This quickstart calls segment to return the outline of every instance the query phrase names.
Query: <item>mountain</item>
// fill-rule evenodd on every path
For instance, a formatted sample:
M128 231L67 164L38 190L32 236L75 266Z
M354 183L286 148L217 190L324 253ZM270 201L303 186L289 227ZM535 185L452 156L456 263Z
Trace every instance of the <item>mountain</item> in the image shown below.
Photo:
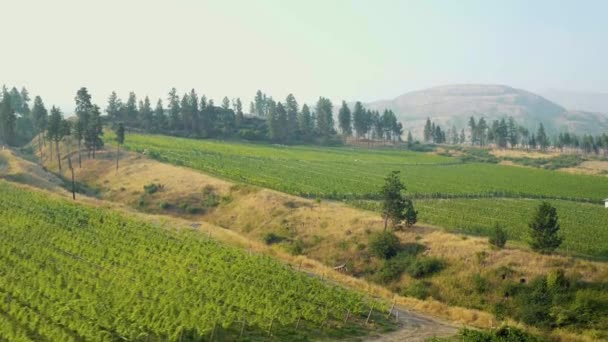
M483 116L488 122L505 117L513 116L520 124L531 129L536 129L541 121L549 132L568 131L582 134L587 133L596 134L608 131L608 116L601 114L582 111L571 111L534 93L502 85L472 84L461 84L435 87L406 93L394 99L378 101L366 104L366 108L377 110L392 109L403 123L406 131L410 129L415 136L420 137L427 116L446 129L455 126L459 129L467 128L469 118L474 115L477 119Z
M548 89L537 92L549 100L559 104L567 109L594 112L608 113L608 93L579 92L555 89Z

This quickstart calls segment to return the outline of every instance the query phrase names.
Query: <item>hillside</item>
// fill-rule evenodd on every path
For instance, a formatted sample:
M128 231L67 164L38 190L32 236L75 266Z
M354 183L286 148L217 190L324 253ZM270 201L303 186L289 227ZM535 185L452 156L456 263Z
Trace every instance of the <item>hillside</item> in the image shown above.
M608 93L588 92L580 92L557 89L545 89L537 92L542 96L549 100L554 102L570 110L574 110L592 112L596 112L608 114Z
M424 120L428 117L447 128L455 125L458 129L467 127L468 119L472 116L478 117L483 116L489 121L507 116L512 116L519 122L529 128L536 128L541 121L551 132L566 130L582 134L595 134L605 132L608 127L608 116L599 114L580 111L571 111L534 93L502 85L464 84L442 86L406 93L393 99L378 101L366 104L367 108L377 110L390 109L394 111L403 122L406 130L411 130L417 136L421 136Z

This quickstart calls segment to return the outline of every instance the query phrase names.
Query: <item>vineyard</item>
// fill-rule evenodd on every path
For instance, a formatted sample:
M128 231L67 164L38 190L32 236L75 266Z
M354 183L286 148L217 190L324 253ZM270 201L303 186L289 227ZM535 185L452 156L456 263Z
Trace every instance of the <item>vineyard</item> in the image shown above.
M314 197L336 199L376 199L384 177L391 171L399 170L410 195L421 198L452 197L477 198L494 197L559 199L598 203L608 195L608 177L577 175L538 169L475 163L460 163L455 159L432 154L395 150L369 150L340 147L333 148L301 146L289 147L283 146L197 140L161 136L130 134L124 147L134 151L145 152L154 159L199 170L230 180L252 184L306 197ZM111 134L105 138L112 140Z
M17 341L100 341L131 340L148 341L239 340L240 335L244 340L305 340L312 335L332 339L350 334L363 334L383 324L378 313L378 324L365 324L372 307L383 310L387 307L348 290L326 284L320 280L298 272L268 257L252 255L240 250L222 245L197 232L162 228L121 215L106 209L85 207L24 190L0 180L0 340Z

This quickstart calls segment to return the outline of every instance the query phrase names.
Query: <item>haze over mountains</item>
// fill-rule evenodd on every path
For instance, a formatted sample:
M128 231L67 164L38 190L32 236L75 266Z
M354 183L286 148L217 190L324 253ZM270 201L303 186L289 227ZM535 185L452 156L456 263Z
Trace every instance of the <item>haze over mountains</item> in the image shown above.
M406 131L410 129L415 136L420 137L427 116L446 129L455 126L459 129L467 127L469 118L474 115L477 119L482 116L489 122L505 117L512 116L521 124L531 129L536 129L541 121L550 133L566 131L582 134L594 134L603 133L608 130L608 114L577 110L572 110L531 92L502 85L480 84L462 84L441 86L406 93L391 100L383 100L365 104L367 108L376 110L391 109L403 123ZM558 93L553 98L560 98Z

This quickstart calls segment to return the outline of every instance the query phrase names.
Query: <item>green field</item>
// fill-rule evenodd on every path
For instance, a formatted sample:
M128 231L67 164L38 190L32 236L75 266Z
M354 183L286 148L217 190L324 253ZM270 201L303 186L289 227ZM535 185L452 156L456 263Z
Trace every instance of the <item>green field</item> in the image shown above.
M418 197L417 206L420 213L420 221L444 227L449 230L484 235L497 221L504 224L512 239L522 241L526 239L527 223L541 198L548 199L557 206L565 238L562 250L595 257L608 257L608 210L597 204L608 195L608 177L576 175L548 170L478 163L460 163L455 159L432 154L389 149L371 150L342 147L281 146L185 139L161 136L130 134L125 145L129 149L147 153L158 160L189 167L228 179L248 183L303 196L347 200L355 205L373 209L384 177L392 170L400 170L402 178L408 189L408 193ZM448 200L424 199L429 197L452 198Z
M244 340L305 340L312 336L333 339L339 336L364 334L368 331L364 322L371 303L356 293L324 283L317 279L295 271L268 257L250 255L240 250L219 244L197 232L171 230L132 219L105 209L86 207L18 188L0 180L0 341L110 341L209 340L233 340L243 332Z
M128 149L141 152L146 151L150 156L159 160L196 169L228 179L252 184L302 196L341 199L375 199L385 176L391 171L399 170L409 192L417 196L435 196L439 194L477 197L475 196L539 197L600 201L608 195L608 177L574 175L546 170L476 163L461 164L455 159L432 154L395 150L369 150L341 147L332 148L301 146L294 147L187 139L163 136L129 134L125 145Z

